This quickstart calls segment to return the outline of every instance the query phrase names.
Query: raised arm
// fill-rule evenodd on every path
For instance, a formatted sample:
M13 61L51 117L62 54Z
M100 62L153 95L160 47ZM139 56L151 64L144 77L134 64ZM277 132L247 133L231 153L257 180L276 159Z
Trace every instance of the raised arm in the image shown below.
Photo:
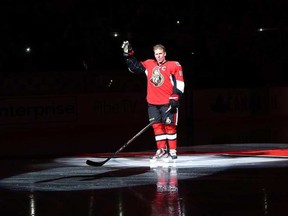
M130 43L128 42L130 41L124 41L122 45L123 53L124 58L127 65L129 71L133 73L145 73L145 69L146 70L142 63L135 58L134 56L134 52Z

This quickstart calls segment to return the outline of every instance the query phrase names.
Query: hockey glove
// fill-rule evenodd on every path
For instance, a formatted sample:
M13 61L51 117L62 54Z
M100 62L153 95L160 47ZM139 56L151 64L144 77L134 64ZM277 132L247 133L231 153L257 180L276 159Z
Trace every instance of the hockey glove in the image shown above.
M174 94L170 95L169 99L169 103L171 108L170 112L172 113L176 113L177 109L179 106L180 105L179 100L179 95L177 94Z
M130 43L128 42L130 41L124 41L122 45L123 53L124 56L127 57L131 56L135 53L134 52Z

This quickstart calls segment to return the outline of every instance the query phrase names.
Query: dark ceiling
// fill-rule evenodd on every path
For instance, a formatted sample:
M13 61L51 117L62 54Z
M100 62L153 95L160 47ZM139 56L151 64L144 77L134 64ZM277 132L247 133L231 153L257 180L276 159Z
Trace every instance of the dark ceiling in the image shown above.
M287 69L287 18L288 1L262 0L236 0L167 1L162 0L154 1L107 1L85 0L20 0L16 1L5 0L1 2L0 22L1 32L0 38L1 46L0 68L2 72L9 72L65 70L85 70L94 71L99 69L118 70L124 69L121 46L123 40L130 40L138 58L143 59L153 57L152 46L156 43L162 43L167 47L168 59L176 59L182 63L186 69L195 71L194 75L211 77L213 73L221 77L238 76L248 69L262 72L262 63L267 63L269 67L277 66L277 70L282 73L283 67ZM232 76L231 70L235 71ZM31 49L27 53L27 48Z

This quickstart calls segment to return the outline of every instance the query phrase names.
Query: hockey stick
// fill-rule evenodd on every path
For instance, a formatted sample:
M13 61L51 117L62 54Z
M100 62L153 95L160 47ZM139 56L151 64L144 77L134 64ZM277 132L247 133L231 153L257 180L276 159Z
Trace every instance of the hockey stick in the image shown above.
M154 122L155 121L152 121L147 125L140 131L135 135L126 143L114 153L109 157L105 160L101 162L91 161L93 160L87 160L86 163L87 165L94 166L101 166L105 164L107 162L112 158L126 147L133 141L148 129Z

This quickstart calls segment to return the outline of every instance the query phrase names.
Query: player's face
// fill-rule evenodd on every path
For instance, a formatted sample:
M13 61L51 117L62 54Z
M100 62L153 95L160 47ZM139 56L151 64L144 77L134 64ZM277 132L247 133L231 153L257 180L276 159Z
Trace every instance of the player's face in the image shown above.
M166 51L165 53L163 49L157 49L155 50L154 51L154 56L157 62L160 63L164 62L166 57Z

